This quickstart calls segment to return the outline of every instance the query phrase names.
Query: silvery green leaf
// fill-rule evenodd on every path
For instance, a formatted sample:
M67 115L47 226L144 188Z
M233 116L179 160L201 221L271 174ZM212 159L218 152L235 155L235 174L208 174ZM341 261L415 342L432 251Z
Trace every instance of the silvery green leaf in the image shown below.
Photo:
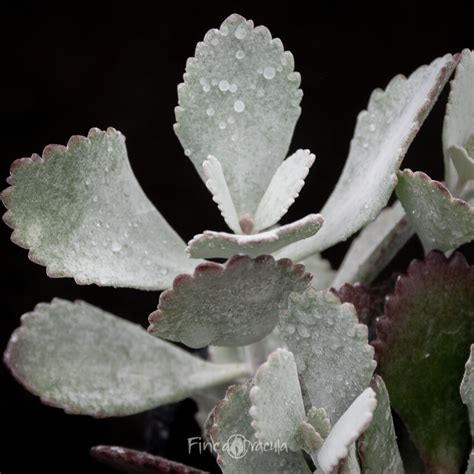
M317 453L317 459L319 466L325 474L331 474L338 465L340 461L346 458L349 454L349 449L357 439L369 426L372 420L374 411L377 404L376 395L373 389L369 387L364 390L354 401L337 421L331 430L322 447Z
M368 334L366 326L358 323L354 305L342 302L329 290L317 291L311 288L300 295L294 294L290 296L288 310L281 312L279 326L281 336L295 356L299 373L303 378L311 404L316 407L326 409L332 424L336 422L355 399L369 385L375 366L373 355L373 349L368 343Z
M251 424L252 420L249 413L250 405L249 393L252 386L249 382L245 385L234 385L229 388L224 399L216 406L209 416L206 429L207 436L216 446L218 454L217 461L225 474L273 473L296 474L310 474L311 472L307 465L301 452L291 452L286 445L266 445L267 449L263 449L264 445L256 440Z
M29 249L29 256L34 262L45 266L49 277L72 277L80 284L93 284L153 290L167 288L177 274L192 270L195 264L186 257L184 243L147 198L136 180L128 161L124 135L110 127L107 131L91 129L87 137L75 136L70 139L67 146L51 145L45 148L43 155L17 160L13 163L8 181L11 186L3 192L2 199L8 211L4 216L5 222L14 229L12 240L20 246Z
M332 286L336 273L336 271L332 268L331 263L327 260L322 258L320 253L315 253L300 262L305 265L306 270L313 275L312 287L318 290L326 289Z
M192 258L214 258L221 257L228 258L237 254L244 254L254 257L265 254L270 254L296 241L310 237L318 232L323 224L323 219L321 215L317 214L309 214L309 215L295 222L270 230L256 234L246 235L241 234L237 235L223 232L209 231L196 235L188 244L186 250Z
M465 148L469 138L474 132L474 96L472 92L474 88L474 53L466 49L462 51L459 63L457 67L454 79L451 83L451 89L447 105L443 129L443 145L445 165L445 178L448 187L453 193L457 183L457 174L452 163L449 150L452 146L456 145Z
M397 183L397 171L412 141L435 102L457 63L458 57L449 55L434 60L430 65L420 67L407 78L401 75L396 76L388 85L385 91L377 89L372 93L367 110L363 111L359 114L347 161L341 176L335 188L321 212L325 219L325 224L321 232L310 238L292 245L278 253L278 257L287 257L297 261L346 239L375 218L386 205Z
M205 182L206 186L213 195L213 199L216 203L227 225L236 233L240 233L242 232L235 208L221 165L217 159L210 154L207 159L203 163L203 169L206 180Z
M269 227L277 223L286 213L295 200L304 184L304 181L315 159L315 155L310 153L309 150L297 150L294 154L287 158L279 167L273 177L258 206L255 216L255 230L258 231Z
M311 279L310 275L304 272L304 265L293 265L288 258L276 261L270 256L261 256L254 259L247 256L234 256L223 265L210 262L197 266L193 275L181 275L176 278L172 288L161 294L158 309L150 315L149 333L174 341L179 341L193 348L203 347L210 344L222 346L233 346L246 345L260 340L274 329L278 321L278 311L287 307L289 293L300 292L307 288Z
M441 183L432 179L422 171L413 173L410 169L406 169L399 173L399 182L397 186L397 195L405 210L407 218L422 242L426 253L435 248L446 252L474 239L474 208L464 201L453 197L447 188Z
M471 438L474 438L474 362L473 364L474 356L474 343L470 349L470 355L465 367L465 372L460 389L461 397L464 404L468 407L470 423ZM471 450L468 466L465 474L470 474L474 473L474 450Z
M353 242L343 261L333 282L333 287L338 288L346 283L355 283L370 284L378 274L392 259L414 233L406 218L405 211L398 200L393 206L383 210L376 219L367 225Z
M292 54L285 51L280 40L272 38L268 29L262 26L254 27L253 22L235 14L228 17L219 28L210 30L196 48L195 57L188 59L183 83L178 88L179 105L176 109L175 131L185 151L204 180L202 165L209 155L216 157L222 166L229 190L239 218L252 222L259 203L278 168L286 156L300 110L299 105L302 95L299 85L301 76L294 71L294 62Z
M21 326L12 335L4 357L6 363L17 380L46 404L62 408L68 413L100 417L129 415L151 409L159 405L181 400L206 387L226 383L248 373L245 364L213 364L193 356L173 345L148 335L143 328L81 301L73 303L55 298L50 304L42 303L36 306L34 311L23 316Z
M368 429L358 440L358 451L361 464L364 472L374 473L395 474L404 474L404 470L397 444L396 437L391 411L389 396L381 376L375 375L373 380L371 386L375 391L377 399L377 406L373 415L373 419Z
M308 421L322 437L324 440L328 436L331 426L330 420L326 411L324 408L311 407L307 414Z
M255 375L255 384L250 391L250 398L252 405L249 411L252 418L252 426L255 431L255 437L262 442L285 443L291 450L295 451L301 448L296 440L301 422L306 420L305 410L295 361L292 353L284 349L278 349L270 354L266 362L260 366Z

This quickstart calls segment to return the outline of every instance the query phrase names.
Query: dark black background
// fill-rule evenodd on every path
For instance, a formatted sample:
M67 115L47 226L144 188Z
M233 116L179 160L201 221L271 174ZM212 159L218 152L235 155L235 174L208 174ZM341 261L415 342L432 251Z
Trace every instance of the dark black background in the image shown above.
M227 2L212 4L201 1L192 3L168 2L150 6L136 1L126 4L69 4L67 8L38 1L34 6L20 2L0 3L0 156L1 176L7 178L10 162L39 151L49 143L65 143L72 134L87 134L90 127L114 126L125 134L132 166L146 193L185 240L205 229L225 229L224 222L190 162L186 159L172 129L177 84L181 81L185 62L209 28L218 26L234 10L269 28L295 56L297 70L302 74L303 110L291 148L310 148L318 157L299 199L285 218L286 222L319 210L332 189L345 160L357 113L365 107L371 90L383 86L397 73L407 73L443 54L474 46L474 9L466 4L449 2L444 11L435 11L433 5L393 2L361 7L360 3L292 2L279 6L274 2L251 7ZM88 457L88 447L102 443L144 448L146 415L118 419L100 420L66 415L57 409L46 407L15 383L5 367L0 365L0 473L28 472L27 465L50 472L111 472ZM76 286L71 279L50 280L43 268L28 261L27 252L9 242L10 231L4 224L0 229L2 270L0 274L2 297L0 324L0 350L4 350L11 332L18 325L20 315L32 309L36 303L58 296L71 299L81 298L114 313L146 325L147 315L157 306L158 294L131 290ZM444 93L410 150L404 165L426 171L434 178L442 179L441 129L446 97ZM414 239L393 268L403 270L411 257L422 255L421 247ZM324 253L337 266L348 244L344 243ZM182 457L187 448L184 440L174 442L169 456ZM206 466L204 459L195 458L189 461ZM189 420L180 421L183 427L191 426Z

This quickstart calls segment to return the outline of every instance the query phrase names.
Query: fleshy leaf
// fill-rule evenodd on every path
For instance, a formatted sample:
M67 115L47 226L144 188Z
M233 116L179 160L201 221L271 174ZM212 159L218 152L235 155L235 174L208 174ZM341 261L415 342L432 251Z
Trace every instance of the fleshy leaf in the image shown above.
M129 474L203 474L206 472L167 459L144 452L117 446L96 446L90 449L91 456L101 462L119 471Z
M474 337L474 267L468 265L461 253L456 253L448 260L439 252L432 252L422 261L413 261L409 267L408 272L398 278L394 293L386 298L385 315L377 323L377 340L373 342L380 370L390 395L391 404L407 427L428 470L434 466L441 472L459 472L469 436L466 407L462 403L459 392L459 387L463 374L465 360Z
M251 425L252 420L249 413L250 405L249 393L251 388L251 383L244 385L234 385L229 388L224 399L214 409L209 416L207 423L207 435L216 445L218 452L217 461L225 474L268 473L307 474L312 473L305 461L301 451L293 452L283 445L267 445L267 450L262 449L265 445L256 439Z
M451 89L448 100L443 129L443 144L445 164L445 175L447 186L452 192L455 188L457 183L457 177L450 156L449 149L454 145L465 148L469 138L474 132L474 97L472 92L474 89L474 52L467 50L462 51L459 63L457 67L454 79L451 83Z
M330 290L316 291L310 288L301 295L291 294L287 311L282 311L279 324L281 336L287 344L290 351L294 353L299 373L303 378L312 406L325 408L333 425L338 420L353 401L369 385L375 366L372 347L368 345L368 335L366 326L358 323L354 306L348 303L342 303Z
M397 195L405 209L407 218L422 242L426 252L435 249L446 251L454 249L474 239L474 208L464 201L453 197L449 191L442 183L433 180L423 172L413 172L406 168L404 171L399 173L399 182L397 186Z
M430 65L420 67L407 78L401 75L395 76L384 91L377 89L372 93L367 110L359 114L347 161L341 176L334 190L321 212L325 219L324 228L315 236L292 245L284 250L279 256L291 258L298 261L317 251L321 251L349 237L366 224L374 219L386 205L397 183L396 173L407 150L457 63L458 57L449 55L434 60Z
M195 264L186 257L184 243L147 198L136 180L129 163L123 135L110 127L106 132L91 128L87 138L76 135L70 139L67 146L51 145L45 148L42 157L37 155L14 161L8 181L11 186L3 192L2 199L8 211L4 216L5 222L14 229L12 240L20 246L29 249L29 256L34 262L45 266L49 277L73 277L77 283L155 290L167 288L177 274L192 270Z
M323 439L327 437L330 431L331 425L330 420L326 411L324 408L311 407L307 414L308 421L322 437Z
M163 404L181 400L189 396L195 391L211 386L227 382L246 374L246 367L242 364L213 364L202 360L167 342L150 336L140 327L81 301L74 303L56 298L51 304L40 303L33 312L22 316L22 325L13 333L4 356L5 362L17 380L46 404L62 408L68 413L91 415L96 417L123 416L141 412Z
M363 472L376 473L399 474L404 474L404 470L397 444L395 431L391 412L389 396L382 378L377 375L375 375L371 385L376 394L377 400L377 406L373 416L373 420L367 430L358 441L358 452Z
M259 230L267 228L277 223L287 212L289 208L293 203L304 185L304 181L315 159L315 155L310 153L309 150L297 150L294 154L289 157L280 165L272 179L263 197L258 206L255 216L255 230Z
M377 402L374 390L369 387L364 390L354 401L339 419L331 430L322 447L317 454L317 460L321 468L325 474L331 474L338 465L340 461L346 458L349 454L349 448L368 427L372 421L373 415Z
M312 287L318 290L326 289L330 287L335 278L336 272L332 267L330 262L327 260L322 258L318 252L308 257L301 262L301 263L305 265L306 270L313 275Z
M244 254L254 257L264 254L270 254L294 242L311 236L317 233L320 229L323 223L323 219L321 215L317 214L311 214L301 219L280 227L257 234L245 235L239 235L222 232L206 231L202 234L198 234L190 241L186 250L191 257L196 258L215 258L222 257L227 258L237 254Z
M224 346L246 345L258 341L271 332L278 322L278 311L286 307L289 294L293 291L300 292L307 288L312 276L304 272L304 265L293 265L288 258L276 261L270 256L261 256L254 259L247 256L234 256L223 265L211 262L199 265L195 270L194 275L181 275L176 278L172 288L161 294L158 309L150 315L149 333L174 341L179 341L193 348L203 347L209 344Z
M414 233L406 218L405 211L398 200L392 207L384 209L375 220L367 225L353 242L339 269L333 284L336 288L346 283L356 283L369 284L376 278L378 274L392 259Z
M203 169L206 180L205 185L213 195L213 199L216 203L227 225L236 233L240 233L242 232L237 214L227 184L220 162L216 158L211 155L209 155L206 161L203 162Z
M299 104L303 93L299 89L300 75L294 71L294 62L292 54L284 51L281 40L272 38L268 29L262 26L254 28L253 22L234 14L225 19L219 30L213 29L206 34L203 42L198 43L194 58L188 59L183 83L178 88L179 105L176 109L175 131L185 151L203 178L202 163L210 155L215 156L221 164L239 219L252 219L267 188L287 153L295 125L301 111Z
M296 440L300 423L306 419L302 395L299 383L296 364L292 353L284 349L278 349L270 355L266 362L260 366L255 375L255 384L250 391L250 398L252 405L249 412L253 420L252 425L255 431L255 437L262 442L286 443L290 450L296 450L300 448Z
M471 439L474 439L474 362L473 364L474 356L474 343L470 349L470 355L465 367L465 371L460 390L461 397L463 402L468 407L470 425ZM470 454L468 466L466 473L471 474L474 472L474 448Z

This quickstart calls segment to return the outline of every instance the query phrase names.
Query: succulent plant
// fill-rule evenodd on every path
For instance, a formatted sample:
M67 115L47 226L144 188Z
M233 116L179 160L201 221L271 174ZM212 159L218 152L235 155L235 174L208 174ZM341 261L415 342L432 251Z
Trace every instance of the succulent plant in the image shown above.
M230 232L204 230L186 245L147 198L131 170L123 135L115 129L91 129L87 137L73 136L66 146L50 145L41 154L14 161L2 199L7 209L3 221L13 229L12 241L28 250L31 261L44 266L50 277L71 277L78 283L162 291L157 309L149 316L149 331L84 302L58 299L37 305L12 335L3 359L16 379L43 401L71 413L97 417L126 416L191 397L198 402L205 438L224 473L393 473L414 472L416 464L398 441L391 412L398 413L397 429L414 445L428 473L474 472L471 436L473 432L474 269L457 248L474 240L474 52L444 55L406 77L396 75L385 88L373 91L366 109L359 114L346 165L323 209L289 224L279 224L300 192L316 157L307 149L286 156L300 112L302 93L292 54L264 27L233 14L217 29L210 30L187 63L183 83L178 86L175 133L217 205ZM445 180L443 184L420 172L399 169L410 144L454 71L443 129ZM93 447L92 456L125 472L201 472L150 454L114 446ZM392 288L377 292L372 283L415 232L426 250L425 260L414 260ZM319 253L357 234L337 272ZM173 343L181 343L193 349L208 348L208 361Z

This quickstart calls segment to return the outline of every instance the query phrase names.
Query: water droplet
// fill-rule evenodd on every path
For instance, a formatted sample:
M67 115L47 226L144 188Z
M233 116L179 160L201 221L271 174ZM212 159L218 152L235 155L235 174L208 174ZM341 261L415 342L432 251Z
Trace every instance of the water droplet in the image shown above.
M234 83L232 83L231 85L230 83L229 90L231 93L235 93L236 92L238 88L236 84Z
M369 130L372 132L374 132L376 129L376 125L373 123L372 122L369 126Z
M211 44L214 46L217 46L219 42L218 38L214 38L211 40Z
M272 67L265 67L263 71L263 75L265 79L270 80L274 78L275 76L275 69Z
M113 150L113 147L110 145L108 145L107 150L110 154Z
M222 25L220 31L221 35L223 36L227 36L229 34L229 30L227 25Z
M209 116L213 116L215 113L215 111L213 107L209 107L206 111L207 115Z
M113 242L111 246L111 249L113 253L117 253L121 251L122 247L118 242Z
M98 201L98 197L97 196L93 196L92 200L94 201L92 202L97 202Z
M219 121L219 129L224 130L226 127L227 126L225 122L221 121L220 123Z
M188 157L192 155L192 150L188 148L184 151L185 156L189 156Z
M242 59L246 56L245 55L244 51L240 50L239 49L236 53L236 58L238 59Z
M207 93L208 92L210 91L211 87L209 84L205 84L203 87L203 91Z
M168 270L167 268L163 268L160 270L160 274L164 276L168 274Z
M219 89L224 92L229 90L229 86L230 86L228 81L226 80L221 80L218 85Z
M200 78L200 80L199 81L201 86L203 86L207 84L207 80L204 78Z
M213 86L217 86L218 84L218 80L216 79L212 79L212 80L211 82Z
M87 178L85 181L85 185L88 186L90 185L90 182Z
M233 116L229 116L227 120L229 124L231 124L235 123L235 120Z
M294 326L290 324L289 323L286 327L286 332L291 335L292 334L295 332L295 326Z
M234 35L237 39L241 40L245 38L247 35L247 29L245 25L241 24L235 29Z
M244 102L240 100L236 100L234 103L234 110L238 113L244 112L245 106Z
M96 224L96 225L98 228L102 227L102 224L99 220Z
M307 327L303 325L301 325L297 327L298 333L302 338L306 338L310 336L310 333Z

